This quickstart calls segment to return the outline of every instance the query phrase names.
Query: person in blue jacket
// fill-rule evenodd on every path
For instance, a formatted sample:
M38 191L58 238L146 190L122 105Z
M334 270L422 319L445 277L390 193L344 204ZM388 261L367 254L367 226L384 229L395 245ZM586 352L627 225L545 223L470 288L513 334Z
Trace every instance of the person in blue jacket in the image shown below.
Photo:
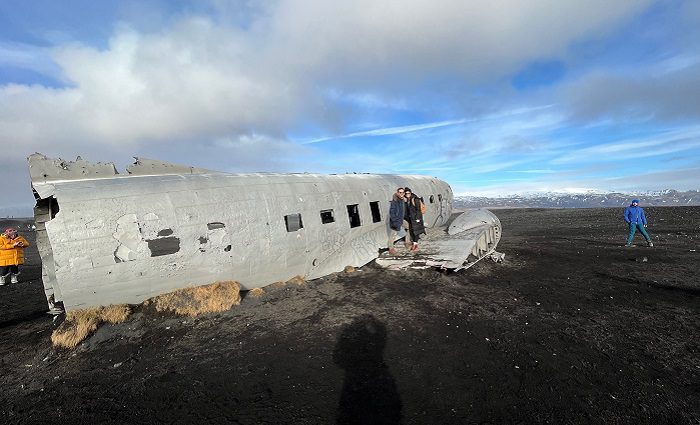
M629 226L629 232L626 245L628 247L632 246L633 238L637 229L638 229L646 241L649 247L653 246L651 239L646 230L647 224L647 220L644 211L638 204L640 200L634 199L629 207L627 207L624 212L624 218Z

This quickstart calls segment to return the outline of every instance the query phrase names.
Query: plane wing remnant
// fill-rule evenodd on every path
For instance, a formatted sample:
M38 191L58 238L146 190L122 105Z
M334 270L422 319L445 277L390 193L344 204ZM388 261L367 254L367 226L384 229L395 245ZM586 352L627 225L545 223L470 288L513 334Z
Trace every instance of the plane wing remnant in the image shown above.
M501 236L501 227L500 220L490 211L483 209L478 209L461 213L452 222L447 229L443 227L435 227L428 229L426 236L421 238L421 247L418 253L407 252L391 255L387 252L376 259L379 265L392 269L398 269L406 267L420 268L425 267L435 267L443 269L459 270L469 268L482 259L493 255ZM503 254L497 253L495 261L503 260Z
M245 291L296 276L312 279L343 270L347 266L359 267L377 258L387 243L389 200L398 186L409 186L424 199L427 207L424 219L429 230L419 253L409 260L443 268L462 269L493 253L500 237L500 221L486 209L465 213L448 223L452 213L453 194L449 184L434 177L411 175L346 174L340 175L260 173L232 174L138 158L122 175L112 163L93 163L80 159L66 161L33 154L28 159L33 190L36 199L35 214L37 244L42 261L43 280L49 306L62 303L66 310L121 303L135 304L163 293L222 280L237 280ZM393 267L399 260L381 257L380 264Z

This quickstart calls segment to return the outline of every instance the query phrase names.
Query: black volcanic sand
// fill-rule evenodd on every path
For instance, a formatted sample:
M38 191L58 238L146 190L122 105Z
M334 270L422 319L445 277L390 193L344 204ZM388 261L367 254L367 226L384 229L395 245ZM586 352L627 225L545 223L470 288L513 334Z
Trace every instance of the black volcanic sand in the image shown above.
M485 261L466 271L445 275L433 270L386 271L370 265L357 272L338 274L304 284L272 288L260 299L247 297L229 312L191 319L158 314L140 309L124 324L105 326L73 351L51 348L52 317L46 315L37 256L30 251L24 277L31 280L0 288L0 412L3 423L239 423L246 424L407 423L418 424L513 423L700 424L700 207L647 208L655 247L623 248L626 231L619 209L551 210L497 210L505 229L499 250L507 254L503 265Z

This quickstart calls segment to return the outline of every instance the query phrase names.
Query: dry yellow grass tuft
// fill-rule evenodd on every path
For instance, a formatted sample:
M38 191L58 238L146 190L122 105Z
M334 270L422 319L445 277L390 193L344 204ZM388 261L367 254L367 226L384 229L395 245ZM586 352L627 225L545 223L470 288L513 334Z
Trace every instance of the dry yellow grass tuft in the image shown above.
M105 307L96 307L88 309L78 310L74 310L67 313L64 322L51 334L51 340L54 346L68 348L73 348L85 339L97 329L101 323L105 322L114 324L123 322L127 319L131 312L129 305L110 305Z
M355 267L349 265L345 267L344 270L345 273L351 273L356 271Z
M131 313L131 309L128 305L124 304L118 305L110 305L102 308L101 317L103 321L113 324L121 323L125 321Z
M255 298L257 298L262 297L265 293L265 292L262 288L256 287L258 288L254 288L249 291L249 295Z
M297 275L287 281L286 283L290 283L295 284L300 286L305 284L306 283L305 279L301 276Z
M231 281L223 281L197 287L180 289L172 292L160 295L149 300L148 304L153 304L157 311L171 311L179 315L184 315L193 317L205 313L221 312L229 309L234 305L240 304L240 286L237 282Z

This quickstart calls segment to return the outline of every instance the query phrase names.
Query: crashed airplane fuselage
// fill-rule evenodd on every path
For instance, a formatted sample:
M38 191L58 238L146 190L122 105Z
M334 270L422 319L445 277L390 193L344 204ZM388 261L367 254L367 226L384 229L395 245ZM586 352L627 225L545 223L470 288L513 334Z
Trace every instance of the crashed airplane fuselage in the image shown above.
M423 219L428 227L445 226L451 217L453 196L450 186L437 178L411 175L229 174L141 159L127 169L128 174L118 174L113 164L91 163L80 159L70 162L34 154L28 158L36 205L37 244L42 261L43 279L49 303L62 302L66 310L116 303L139 303L158 294L189 286L203 285L218 280L237 280L245 290L298 276L313 279L343 270L347 266L361 266L377 258L379 250L387 246L389 201L397 186L408 186L424 199L427 209ZM493 251L500 238L500 224L494 215L476 218L487 231L478 233L469 248L475 259ZM462 220L463 232L476 226Z

